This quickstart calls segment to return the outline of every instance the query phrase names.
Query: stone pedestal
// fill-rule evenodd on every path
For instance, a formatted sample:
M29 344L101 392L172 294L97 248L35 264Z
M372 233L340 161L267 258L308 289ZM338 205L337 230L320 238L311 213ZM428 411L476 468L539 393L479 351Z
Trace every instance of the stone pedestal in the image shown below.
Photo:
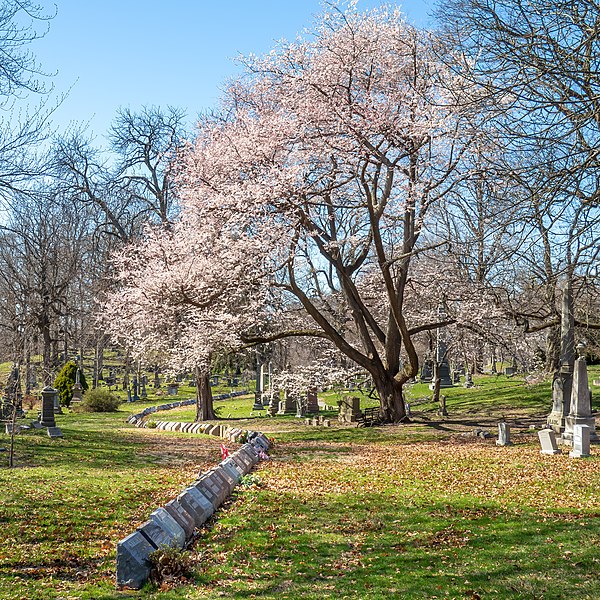
M262 391L261 393L258 389L255 393L254 399L254 403L252 407L253 412L254 411L259 411L263 410L262 395Z
M42 395L42 404L41 425L45 427L56 427L55 414L54 408L55 404L58 400L58 390L48 386L43 389L41 393Z
M83 390L81 384L77 382L73 385L72 398L72 403L78 403L82 401L83 394Z
M575 361L571 394L570 410L565 420L565 429L562 438L565 443L571 445L574 437L574 428L578 425L586 425L589 427L590 441L596 443L600 441L595 430L595 420L591 413L590 394L589 392L586 359L582 356Z

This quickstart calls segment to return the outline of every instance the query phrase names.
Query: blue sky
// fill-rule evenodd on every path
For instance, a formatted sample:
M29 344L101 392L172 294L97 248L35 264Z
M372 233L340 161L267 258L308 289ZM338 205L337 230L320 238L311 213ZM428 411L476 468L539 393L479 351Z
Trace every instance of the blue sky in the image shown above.
M168 2L156 0L56 0L57 12L45 37L32 45L31 50L47 72L57 72L52 79L56 95L71 90L54 115L53 123L60 130L64 130L72 123L86 123L101 143L119 107L129 107L134 110L144 105L174 106L186 109L191 122L198 113L216 105L221 84L239 70L233 60L239 54L267 52L279 38L290 39L309 25L322 6L319 0L175 0ZM401 5L410 22L425 27L434 0L407 0ZM381 4L375 0L359 0L358 7L367 8ZM47 11L53 12L52 4L46 2Z

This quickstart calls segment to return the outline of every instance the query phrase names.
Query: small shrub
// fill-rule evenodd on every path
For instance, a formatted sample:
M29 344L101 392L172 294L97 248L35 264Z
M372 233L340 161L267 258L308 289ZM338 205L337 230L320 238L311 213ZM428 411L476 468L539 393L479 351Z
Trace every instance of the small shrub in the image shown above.
M254 487L260 487L261 483L261 479L257 475L253 474L248 474L241 477L240 482L240 486L247 488Z
M151 564L150 577L150 581L157 585L165 583L175 583L178 581L186 580L190 575L193 565L193 560L191 554L175 547L170 547L164 546L151 553L148 558Z
M73 386L76 380L77 364L73 361L68 361L63 367L55 379L54 386L59 391L59 401L62 406L69 407L73 397ZM80 371L80 383L84 391L88 391L88 386L82 368Z
M155 421L148 421L146 424L146 428L148 428L153 429L157 427L157 422Z
M111 391L106 388L98 388L85 392L83 397L82 408L85 412L116 412L121 402L119 398L114 395Z

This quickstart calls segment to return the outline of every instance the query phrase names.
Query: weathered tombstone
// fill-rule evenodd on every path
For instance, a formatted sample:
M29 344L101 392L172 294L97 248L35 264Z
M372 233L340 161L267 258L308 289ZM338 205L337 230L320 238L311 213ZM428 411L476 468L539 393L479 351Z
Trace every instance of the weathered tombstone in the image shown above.
M362 413L360 409L360 397L344 397L342 400L338 401L339 411L338 421L343 422L357 422L362 417Z
M186 539L186 532L168 511L164 508L160 507L151 513L150 519L159 525L162 529L166 531L171 540L170 545L182 548L184 547Z
M470 370L467 370L465 374L465 380L463 384L463 387L468 388L470 388L474 386L473 380L472 377Z
M42 405L41 424L45 427L56 427L54 405L58 398L58 390L48 386L41 391L42 397Z
M590 396L588 382L587 367L584 354L584 345L580 343L577 347L580 355L575 362L571 391L570 413L565 418L565 429L562 438L568 445L573 439L575 425L587 425L589 428L590 440L593 442L599 442L598 436L595 431L595 419L591 414Z
M280 390L272 385L270 393L270 398L268 407L267 411L269 415L274 416L276 415L279 409L280 397Z
M54 397L53 404L53 410L55 414L63 414L62 408L60 404L58 394Z
M538 435L541 445L541 453L546 454L553 455L562 452L559 450L557 445L555 432L551 429L543 429L538 431Z
M512 445L510 438L510 427L506 422L502 422L498 424L498 438L495 445L502 446L507 446Z
M146 582L149 576L151 567L148 556L156 549L140 531L136 531L131 534L117 543L117 559L116 582L118 587L128 587L134 589L140 589Z
M309 414L314 414L319 413L319 409L318 398L317 392L315 388L310 388L307 393L306 412Z
M284 390L284 399L279 402L279 409L277 414L281 415L294 414L296 409L296 402L291 391L287 390Z
M47 428L47 432L48 436L52 439L58 438L62 438L63 436L62 432L60 428L55 426L56 427L49 427Z
M573 448L569 455L572 458L586 458L590 456L590 427L587 425L578 425L580 424L574 426L573 431Z
M192 537L195 527L195 523L194 519L177 500L172 500L166 504L164 508L175 520L185 532L186 539L190 539Z
M154 369L154 381L153 385L155 389L157 389L161 387L160 374L160 370L158 366L157 365Z
M419 378L421 383L427 383L432 381L433 373L433 362L429 359L425 359L422 366L421 373Z
M509 376L510 377L515 375L516 373L516 367L512 366L510 367L505 367L504 372L505 376Z
M179 385L176 383L169 383L167 387L167 395L172 396L176 396L178 393Z

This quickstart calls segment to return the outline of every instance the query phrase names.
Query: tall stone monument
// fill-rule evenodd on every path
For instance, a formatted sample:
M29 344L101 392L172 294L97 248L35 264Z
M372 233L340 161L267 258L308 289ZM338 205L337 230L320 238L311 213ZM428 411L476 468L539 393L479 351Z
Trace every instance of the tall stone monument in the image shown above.
M258 411L263 410L263 403L262 399L263 393L263 381L264 365L257 363L255 395L254 402L252 409L254 411Z
M566 284L562 290L561 313L561 340L560 369L554 373L552 388L552 409L547 419L547 425L558 434L562 434L565 430L565 419L570 412L571 396L575 358L573 301L571 284Z
M585 344L578 344L577 349L580 355L575 362L572 385L570 407L569 413L565 418L565 428L562 436L563 442L570 444L573 442L574 434L574 427L577 425L587 425L589 428L589 438L591 443L597 443L600 441L595 430L595 420L591 412L590 393L588 382L587 366L584 352Z
M453 380L451 376L450 367L447 358L447 350L446 337L442 328L437 329L436 355L434 367L434 371L433 380L429 387L433 390L435 386L435 381L436 375L440 380L440 388L449 387L453 386ZM440 304L438 308L438 318L440 322L443 322L447 317L444 307Z

